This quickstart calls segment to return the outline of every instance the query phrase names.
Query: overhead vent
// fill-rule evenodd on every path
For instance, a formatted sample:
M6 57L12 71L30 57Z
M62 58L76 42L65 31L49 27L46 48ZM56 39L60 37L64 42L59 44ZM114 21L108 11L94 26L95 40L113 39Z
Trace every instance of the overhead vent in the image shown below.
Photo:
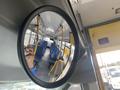
M98 39L99 46L100 45L104 45L109 43L109 41L108 37L103 37L105 38Z

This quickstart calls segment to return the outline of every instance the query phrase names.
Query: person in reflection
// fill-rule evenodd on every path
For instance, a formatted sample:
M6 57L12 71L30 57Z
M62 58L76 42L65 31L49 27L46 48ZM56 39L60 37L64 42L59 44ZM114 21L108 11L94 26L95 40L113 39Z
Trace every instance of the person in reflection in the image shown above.
M25 49L26 62L27 62L28 67L32 73L32 74L36 76L38 74L37 67L36 69L34 61L35 57L34 52L34 47L30 46L27 46Z
M25 54L27 63L29 68L32 69L34 66L34 61L33 63L34 57L34 49L31 47L29 46L25 48Z

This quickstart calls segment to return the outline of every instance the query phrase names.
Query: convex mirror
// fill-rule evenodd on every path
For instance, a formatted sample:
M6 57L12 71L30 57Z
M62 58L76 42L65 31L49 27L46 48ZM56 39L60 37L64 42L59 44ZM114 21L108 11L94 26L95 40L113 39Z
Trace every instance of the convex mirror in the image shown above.
M77 47L79 43L79 40L77 32L74 24L71 19L65 12L60 9L56 7L50 6L43 6L45 7L41 7L32 12L25 20L19 33L18 42L18 52L20 60L20 61L28 75L33 81L39 85L47 88L51 88L59 86L65 83L70 77L73 71L74 66L75 67L78 55L77 53L79 48Z

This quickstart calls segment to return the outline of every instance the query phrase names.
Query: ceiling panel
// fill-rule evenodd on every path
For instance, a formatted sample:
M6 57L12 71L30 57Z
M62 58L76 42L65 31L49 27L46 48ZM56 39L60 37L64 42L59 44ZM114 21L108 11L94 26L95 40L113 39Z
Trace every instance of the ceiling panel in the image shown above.
M120 8L120 0L70 0L73 1L74 7L81 15L82 21L84 25L85 26L89 26L103 22L116 18L120 17L120 14L115 14L115 12L116 8Z

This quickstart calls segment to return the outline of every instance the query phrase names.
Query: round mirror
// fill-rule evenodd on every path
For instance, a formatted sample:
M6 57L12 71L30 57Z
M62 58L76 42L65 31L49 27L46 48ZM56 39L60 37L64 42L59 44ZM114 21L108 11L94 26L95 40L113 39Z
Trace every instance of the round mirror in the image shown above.
M21 62L25 70L31 79L38 84L44 87L49 87L47 88L56 87L63 84L64 83L68 80L72 72L75 65L77 54L77 50L78 50L77 46L78 42L78 34L76 33L76 29L72 21L68 15L60 9L55 7L49 6L45 7L42 7L32 12L25 20L21 30L20 31L18 39L18 52L20 59Z

